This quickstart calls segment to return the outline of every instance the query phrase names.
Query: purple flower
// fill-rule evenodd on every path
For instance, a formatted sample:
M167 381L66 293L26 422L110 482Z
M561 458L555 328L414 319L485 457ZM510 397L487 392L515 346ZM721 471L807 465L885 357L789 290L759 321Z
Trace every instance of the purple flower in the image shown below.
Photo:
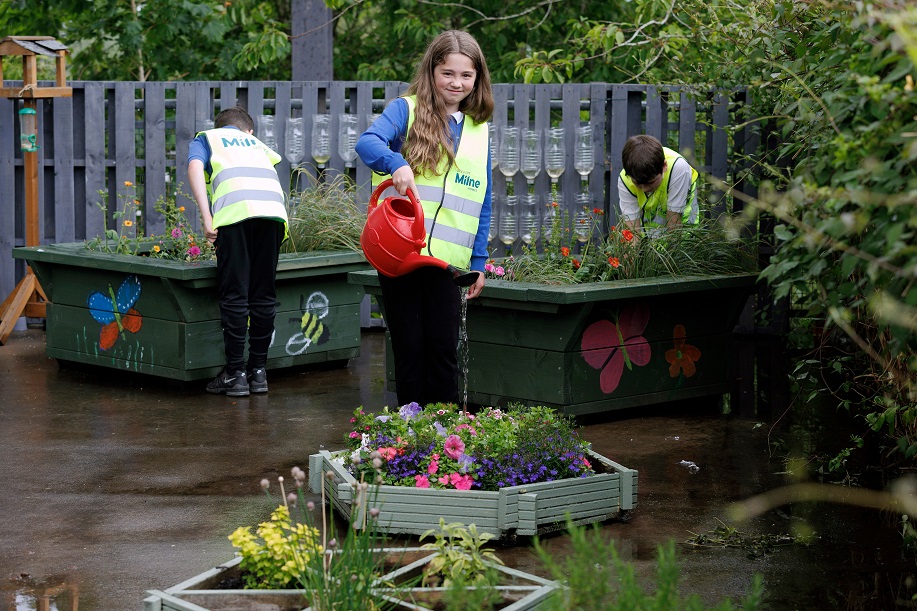
M177 239L178 238L182 237L182 232L180 228L177 227L172 229L171 233L172 237Z
M403 420L407 421L413 418L422 412L422 408L415 402L412 402L408 404L401 407L399 411L399 415Z
M467 472L473 466L474 462L472 458L464 453L459 456L457 460L460 466L460 470L463 474Z
M391 416L386 415L376 416L375 420L385 423L387 423L391 418Z
M187 254L192 257L196 257L200 255L201 254L201 250L198 246L194 245L188 249Z
M437 421L436 420L433 424L433 425L439 436L447 436L447 429Z

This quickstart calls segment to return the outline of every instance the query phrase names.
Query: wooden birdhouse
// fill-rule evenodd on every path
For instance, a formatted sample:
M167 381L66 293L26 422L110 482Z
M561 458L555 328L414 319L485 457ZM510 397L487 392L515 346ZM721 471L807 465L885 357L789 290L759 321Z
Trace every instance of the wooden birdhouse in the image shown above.
M0 97L11 98L36 99L72 96L72 88L66 85L66 59L67 47L52 37L46 36L8 36L0 40ZM2 70L2 58L8 56L21 56L23 63L23 86L5 87ZM39 87L37 80L37 56L47 56L54 57L56 62L55 86Z

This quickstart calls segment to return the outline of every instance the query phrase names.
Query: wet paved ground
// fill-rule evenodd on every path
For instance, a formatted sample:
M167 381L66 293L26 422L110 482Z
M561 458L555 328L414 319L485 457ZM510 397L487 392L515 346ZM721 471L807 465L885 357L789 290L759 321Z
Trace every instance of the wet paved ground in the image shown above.
M0 356L0 611L37 608L33 597L47 591L60 611L141 609L145 589L164 589L234 556L226 536L240 525L253 525L266 517L267 506L258 486L260 478L287 475L294 464L306 468L311 452L340 447L351 411L359 404L373 411L383 406L382 334L364 331L362 355L345 368L322 371L274 372L269 395L235 399L206 395L202 383L188 387L108 370L88 371L64 368L44 356L44 333L39 330L15 331ZM771 425L747 418L721 416L716 400L615 413L586 422L582 433L598 453L639 471L639 505L631 522L603 524L602 533L615 539L622 558L635 561L640 575L648 579L654 572L656 547L672 538L679 542L684 593L697 593L710 604L745 593L755 572L763 575L771 609L882 608L892 601L902 578L894 518L833 506L808 506L772 512L738 527L749 533L788 533L794 524L809 523L819 535L813 547L790 546L752 561L739 549L696 549L683 544L692 535L718 527L728 504L783 483L781 456L771 457L766 440ZM530 544L497 549L506 564L546 576ZM567 536L550 536L546 546L560 556L569 549ZM688 459L701 467L695 475L677 464Z

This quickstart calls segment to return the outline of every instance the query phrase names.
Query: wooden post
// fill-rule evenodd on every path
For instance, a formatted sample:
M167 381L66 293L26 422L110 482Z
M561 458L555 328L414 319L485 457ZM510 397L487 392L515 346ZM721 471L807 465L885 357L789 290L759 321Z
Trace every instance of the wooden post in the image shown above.
M13 36L0 39L0 60L7 55L21 55L23 59L23 83L21 88L3 86L2 72L0 72L0 97L23 99L24 108L36 111L36 98L70 97L72 90L66 84L66 48L51 37L33 36ZM45 319L47 298L29 266L25 275L13 291L0 305L0 345L5 344L17 321L22 315ZM37 152L23 150L23 159L25 194L25 246L38 246L40 242L39 221L38 164ZM56 63L55 86L47 88L39 87L37 77L37 55L54 56Z

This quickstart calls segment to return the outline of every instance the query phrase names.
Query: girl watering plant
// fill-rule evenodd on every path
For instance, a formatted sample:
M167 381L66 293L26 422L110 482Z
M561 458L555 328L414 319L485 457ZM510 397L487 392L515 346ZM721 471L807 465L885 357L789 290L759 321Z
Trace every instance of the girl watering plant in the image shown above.
M423 255L437 258L459 268L482 272L486 261L491 207L491 172L488 124L494 106L489 72L479 45L471 35L460 31L446 31L437 36L428 46L405 96L393 100L357 142L356 151L364 163L374 171L374 185L390 177L398 194L405 195L411 190L423 207L427 235ZM399 404L458 403L458 366L456 348L458 341L461 296L450 272L438 266L422 266L396 277L379 274L386 319L395 359L395 378ZM481 294L485 274L479 273L467 290L469 300Z

